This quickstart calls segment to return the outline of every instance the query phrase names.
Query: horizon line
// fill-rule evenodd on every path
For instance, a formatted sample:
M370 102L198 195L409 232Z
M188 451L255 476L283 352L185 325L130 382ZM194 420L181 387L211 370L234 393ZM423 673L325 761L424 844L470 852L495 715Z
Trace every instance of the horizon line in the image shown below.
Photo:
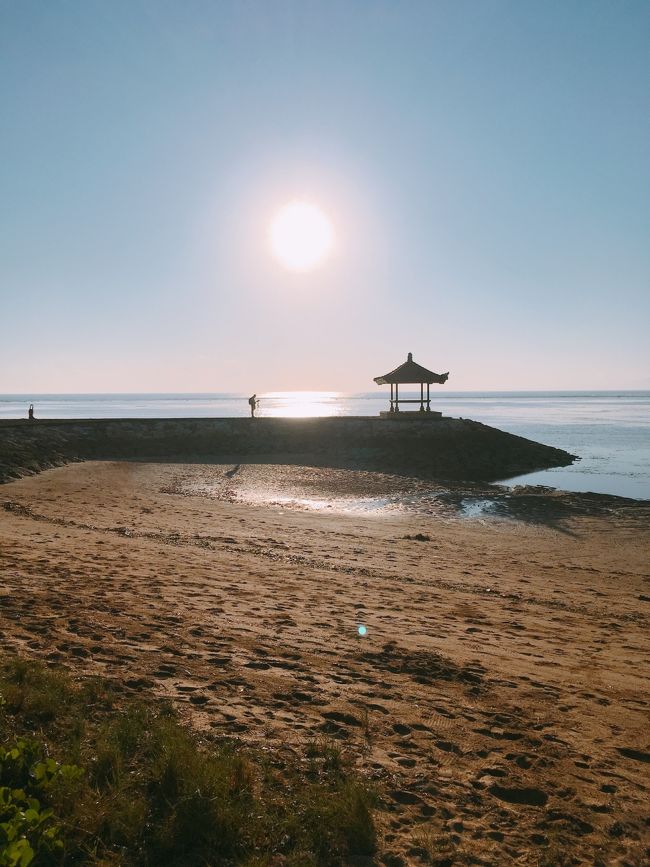
M77 397L121 396L170 396L174 395L199 396L214 396L218 395L239 396L248 393L241 391L226 392L198 391L193 392L187 391L130 391L66 392L53 392L23 391L21 392L0 392L0 398L33 396L50 397L56 396ZM650 386L646 388L610 388L606 389L590 388L557 389L551 388L517 389L466 389L448 390L446 394L534 394L538 393L577 394L588 392L604 394L621 393L650 393ZM378 397L390 391L342 391L326 389L279 389L270 391L259 392L259 396L302 394L322 394L346 396L376 394ZM413 388L404 391L416 391L416 383ZM443 396L445 392L438 392L435 396Z

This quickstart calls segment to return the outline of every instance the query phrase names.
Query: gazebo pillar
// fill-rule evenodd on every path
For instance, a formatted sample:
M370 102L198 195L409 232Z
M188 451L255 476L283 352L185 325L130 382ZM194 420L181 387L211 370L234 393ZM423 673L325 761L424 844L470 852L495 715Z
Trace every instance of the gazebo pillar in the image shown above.
M398 389L398 385L399 384L395 383L395 412L399 412L399 404Z
M427 407L426 411L431 413L430 406L430 385L431 384L427 383Z
M421 402L420 408L420 412L424 412L424 388L423 390L424 383L420 382L421 388L421 399L420 404Z

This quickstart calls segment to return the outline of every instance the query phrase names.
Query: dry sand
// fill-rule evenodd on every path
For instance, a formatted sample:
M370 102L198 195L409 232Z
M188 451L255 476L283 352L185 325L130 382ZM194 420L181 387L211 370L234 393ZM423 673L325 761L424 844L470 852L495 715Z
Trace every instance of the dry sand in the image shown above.
M77 671L114 677L134 691L149 690L177 701L194 724L262 746L289 750L316 737L332 737L356 759L360 773L379 782L385 794L377 819L383 832L382 850L413 864L424 863L427 849L439 863L532 864L646 864L650 831L650 669L647 625L650 608L650 509L607 502L600 509L537 509L525 520L461 520L453 510L364 512L306 511L287 506L287 497L389 494L400 483L373 477L283 468L111 463L95 462L62 467L0 487L0 629L3 647L61 662ZM406 539L420 533L430 540Z

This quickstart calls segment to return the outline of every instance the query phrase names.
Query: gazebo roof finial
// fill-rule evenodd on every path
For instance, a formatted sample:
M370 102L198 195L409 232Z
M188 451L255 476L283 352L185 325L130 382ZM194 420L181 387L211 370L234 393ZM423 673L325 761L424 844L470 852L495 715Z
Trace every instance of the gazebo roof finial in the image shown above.
M409 352L407 356L407 360L408 362L412 362L413 361L413 357L411 352Z

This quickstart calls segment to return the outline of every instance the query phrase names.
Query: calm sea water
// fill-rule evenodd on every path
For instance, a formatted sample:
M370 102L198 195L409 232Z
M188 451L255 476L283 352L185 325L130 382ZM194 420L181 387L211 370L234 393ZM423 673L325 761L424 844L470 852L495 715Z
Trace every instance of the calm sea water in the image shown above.
M537 441L564 449L582 458L571 467L531 474L507 481L512 484L542 484L575 491L592 491L650 500L650 392L538 392L480 393L439 391L432 397L432 407L448 416L470 418ZM22 395L0 395L0 418L26 418L28 403L34 403L36 416L42 418L195 417L244 416L249 414L246 394L136 394L52 395L26 394ZM330 392L276 392L260 396L259 416L315 416L350 415L373 416L388 407L387 395L381 392L346 394Z

